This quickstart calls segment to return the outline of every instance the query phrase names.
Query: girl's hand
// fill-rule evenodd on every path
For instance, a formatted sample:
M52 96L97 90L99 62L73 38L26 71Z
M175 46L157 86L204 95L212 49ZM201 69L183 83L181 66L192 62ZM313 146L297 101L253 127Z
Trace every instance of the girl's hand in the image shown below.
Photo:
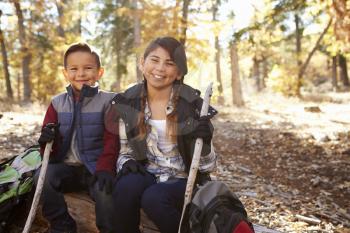
M198 124L195 130L192 134L193 137L196 138L201 138L203 139L203 143L211 145L210 144L212 139L213 133L213 127L211 123L210 122L210 117L208 116L203 116L198 119Z
M143 175L146 175L146 170L143 165L136 161L132 159L126 161L122 167L122 169L118 172L117 177L118 180L121 177L130 173L139 173Z

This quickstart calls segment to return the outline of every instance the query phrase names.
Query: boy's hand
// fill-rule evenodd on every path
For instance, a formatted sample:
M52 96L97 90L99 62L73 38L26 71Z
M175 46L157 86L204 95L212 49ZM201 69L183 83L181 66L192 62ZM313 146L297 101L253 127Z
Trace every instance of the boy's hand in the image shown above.
M106 194L111 194L112 192L114 180L114 177L110 172L106 171L96 171L94 175L93 182L94 184L97 180L99 189L102 192L105 187L105 189Z
M130 173L141 173L142 175L146 175L146 170L143 165L136 161L132 159L131 159L127 161L126 161L122 167L122 169L118 172L117 177L118 180L121 177Z
M41 134L38 140L39 145L40 144L44 144L53 141L58 133L58 129L60 125L59 123L55 124L56 123L47 123L42 129Z

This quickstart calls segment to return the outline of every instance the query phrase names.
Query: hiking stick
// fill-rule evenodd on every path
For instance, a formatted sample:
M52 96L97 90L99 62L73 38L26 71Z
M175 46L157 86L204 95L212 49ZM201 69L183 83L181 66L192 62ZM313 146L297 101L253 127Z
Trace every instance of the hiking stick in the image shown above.
M38 180L37 185L33 199L30 211L24 228L22 233L28 233L30 229L32 223L36 214L36 212L39 202L43 187L46 173L49 159L49 156L52 148L53 142L52 140L51 142L47 143L45 148L42 162Z
M184 200L184 204L183 207L180 221L179 226L178 233L180 233L183 219L187 205L191 202L191 199L194 185L196 178L197 173L199 166L200 157L203 145L203 139L201 138L197 138L195 144L195 146L192 160L188 178L187 181ZM202 116L206 116L208 112L210 99L212 92L212 87L213 83L211 82L208 86L205 93L201 110L200 114L201 118Z

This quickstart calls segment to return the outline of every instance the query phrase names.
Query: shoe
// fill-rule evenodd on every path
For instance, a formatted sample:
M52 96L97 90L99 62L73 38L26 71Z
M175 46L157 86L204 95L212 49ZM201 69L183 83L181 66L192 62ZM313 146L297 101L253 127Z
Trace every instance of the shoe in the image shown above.
M58 219L49 223L50 226L47 233L77 233L77 228L76 223L72 217L68 214L64 217L61 217Z

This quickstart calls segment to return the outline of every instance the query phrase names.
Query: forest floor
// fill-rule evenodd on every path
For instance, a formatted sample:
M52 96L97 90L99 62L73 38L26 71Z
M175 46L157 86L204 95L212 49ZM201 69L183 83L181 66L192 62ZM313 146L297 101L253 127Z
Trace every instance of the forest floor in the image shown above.
M350 104L350 93L332 93L306 97L302 100L287 98L277 95L263 93L247 98L245 108L216 106L220 113L215 117L214 123L215 129L214 144L219 157L217 171L213 174L215 179L225 181L238 195L247 208L248 214L254 223L260 224L282 232L350 232ZM40 126L45 108L38 105L25 106L13 105L0 101L0 158L11 156L22 151L27 147L35 143L39 135Z

